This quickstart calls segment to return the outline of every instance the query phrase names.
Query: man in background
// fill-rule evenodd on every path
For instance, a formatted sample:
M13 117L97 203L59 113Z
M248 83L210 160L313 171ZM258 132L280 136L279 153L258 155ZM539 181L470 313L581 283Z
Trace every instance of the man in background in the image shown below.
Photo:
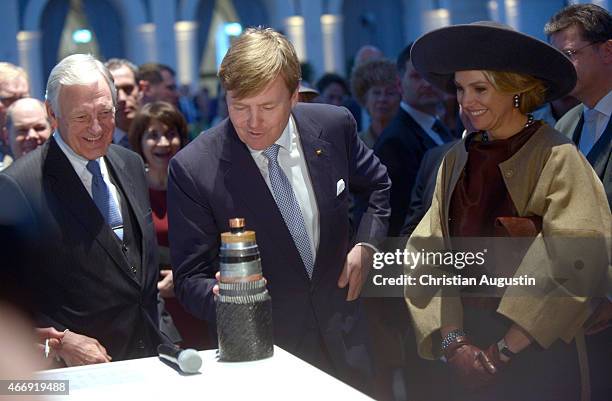
M140 108L140 100L141 96L140 89L136 80L138 73L138 67L128 60L114 58L109 60L105 63L105 67L109 70L113 78L117 93L116 127L113 136L113 143L118 144L128 149L131 149L128 137L130 127L135 116Z
M411 43L398 55L397 66L401 82L402 98L399 111L395 117L381 134L374 148L375 153L387 168L392 183L391 198L391 216L388 236L398 236L403 225L409 208L410 196L421 161L426 151L447 142L453 139L448 130L435 115L443 99L443 94L426 81L414 68L410 59Z
M574 65L577 75L577 84L570 94L582 103L566 113L554 126L573 140L592 166L594 170L603 183L610 207L612 207L612 21L612 15L603 8L593 4L575 4L562 9L551 18L544 29L552 45L567 55ZM607 297L597 298L592 304L594 311L585 330L591 382L592 400L597 401L608 400L612 391L612 385L609 379L609 373L612 369L612 305L609 292Z
M15 160L34 150L48 139L52 131L50 122L43 102L33 98L22 98L13 103L7 111L7 126L9 141L11 152Z
M0 171L9 166L13 160L10 154L10 150L8 142L8 133L6 129L6 113L11 104L21 98L29 96L29 85L27 75L22 68L7 62L0 62Z

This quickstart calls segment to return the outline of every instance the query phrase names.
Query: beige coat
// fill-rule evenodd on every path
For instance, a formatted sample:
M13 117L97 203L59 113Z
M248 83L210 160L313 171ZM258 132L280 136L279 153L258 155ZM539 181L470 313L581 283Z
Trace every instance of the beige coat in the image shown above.
M584 290L579 294L571 293L575 286L558 285L553 288L530 289L530 296L508 296L521 294L521 289L509 286L497 310L527 331L545 349L559 338L569 343L578 333L589 314L589 299L585 294L601 290L601 285L609 285L610 265L610 239L612 232L611 214L602 184L587 161L578 151L571 141L547 125L543 125L512 157L499 165L506 186L519 216L542 216L542 230L530 247L517 270L516 277L525 274L532 276L545 274L549 277L567 276L569 271L573 280L580 282ZM423 358L432 359L440 357L438 329L446 325L463 326L462 305L459 296L440 296L440 289L421 289L406 287L406 301L411 314L417 339L418 352ZM449 246L448 214L451 196L468 158L463 140L453 147L446 156L438 173L432 205L413 233L407 245L408 250L419 250L423 245L422 240L437 242L441 249ZM575 238L590 238L588 245L578 250L562 246L551 239L560 237ZM434 267L422 265L406 273L413 275L441 273ZM581 270L574 266L584 266Z

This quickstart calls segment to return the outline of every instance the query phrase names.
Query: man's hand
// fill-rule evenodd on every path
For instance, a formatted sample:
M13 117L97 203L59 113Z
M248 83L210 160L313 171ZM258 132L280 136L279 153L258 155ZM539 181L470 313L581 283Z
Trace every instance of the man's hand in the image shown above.
M362 289L363 285L369 274L369 272L372 266L373 255L374 251L368 247L357 245L355 245L348 254L346 259L345 264L338 281L338 286L343 289L348 284L349 288L346 300L348 301L352 301L358 298Z
M157 283L157 287L161 296L165 298L171 298L175 296L174 291L173 279L173 275L172 270L168 269L160 270L160 276L163 278Z
M219 284L218 284L220 281L220 272L216 272L215 277L215 278L217 281L217 282L213 287L213 292L216 297L220 296L219 295Z
M212 290L214 295L217 297L219 296L219 284L218 284L220 281L220 272L216 272L215 277L217 283L214 285ZM262 277L264 280L267 285L267 279L266 281L265 277Z
M62 358L68 367L73 366L85 365L109 362L113 359L108 355L106 350L96 339L69 331L64 333L60 346L56 350L57 354Z
M45 351L45 343L48 339L48 343L50 350L49 357L55 357L55 350L61 345L61 341L64 335L64 333L57 330L53 327L47 327L45 328L35 328L35 334L39 341L37 344L37 348L38 348L41 355L44 355Z

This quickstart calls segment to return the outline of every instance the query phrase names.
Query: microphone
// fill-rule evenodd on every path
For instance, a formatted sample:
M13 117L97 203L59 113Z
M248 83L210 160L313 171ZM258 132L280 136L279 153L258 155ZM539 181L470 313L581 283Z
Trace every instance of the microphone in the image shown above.
M198 352L193 349L186 349L184 350L177 346L166 344L161 344L157 346L157 351L160 358L171 363L180 369L183 373L198 373L202 364L202 360Z

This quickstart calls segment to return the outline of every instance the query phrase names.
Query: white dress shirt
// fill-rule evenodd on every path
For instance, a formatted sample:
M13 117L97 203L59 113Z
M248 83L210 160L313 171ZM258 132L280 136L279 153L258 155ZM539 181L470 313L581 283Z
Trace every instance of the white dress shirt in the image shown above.
M400 107L410 115L421 127L432 140L438 145L444 144L443 140L438 133L433 130L433 126L436 121L436 117L434 116L415 109L403 101L400 102Z
M579 148L586 156L593 146L602 135L606 128L610 120L612 113L612 91L611 91L597 103L593 109L589 109L585 104L583 113L585 118L585 123L581 134ZM586 116L591 110L595 110L594 133L588 131L592 125L587 124Z
M58 131L54 131L53 137L70 162L74 170L86 189L89 195L93 200L92 191L92 182L93 176L87 169L88 160L77 154L64 142ZM98 160L103 178L104 181L110 189L112 195L117 203L119 213L122 214L119 194L117 189L111 181L104 157L100 157Z
M304 156L304 152L301 145L298 131L292 116L290 116L288 123L280 137L275 143L280 145L278 156L279 165L291 184L296 198L299 204L309 238L313 256L313 262L316 258L316 253L319 243L319 214L318 207L311 180ZM272 193L272 189L268 169L268 159L262 154L263 150L255 150L248 148L266 183Z

